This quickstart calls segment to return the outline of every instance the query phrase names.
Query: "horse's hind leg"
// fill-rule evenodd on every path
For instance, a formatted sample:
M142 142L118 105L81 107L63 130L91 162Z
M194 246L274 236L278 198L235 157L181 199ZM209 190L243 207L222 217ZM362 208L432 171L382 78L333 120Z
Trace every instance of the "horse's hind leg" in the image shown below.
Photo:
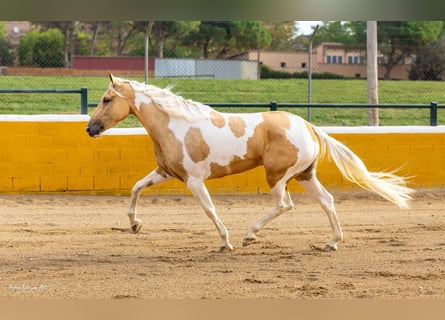
M337 250L337 243L343 239L343 235L336 212L334 205L334 201L333 197L321 184L316 177L314 173L309 180L298 180L311 196L317 200L328 216L333 233L333 237L332 241L326 244L325 251L332 251Z
M270 211L265 215L253 224L250 227L243 241L243 246L246 246L255 242L256 240L256 233L267 224L283 213L291 209L293 205L289 192L287 190L287 182L281 181L274 186L271 190L271 193L274 199L276 199L276 206Z
M139 198L141 192L147 187L169 180L174 179L170 175L166 174L162 169L158 168L151 172L145 177L138 181L134 186L132 190L132 194L128 211L128 216L130 220L131 229L133 233L138 233L142 226L140 219L136 218L137 212L137 202Z
M187 185L190 190L198 200L203 208L205 212L215 225L222 239L220 250L222 252L227 250L231 251L233 248L229 241L229 235L227 229L217 215L215 208L212 202L211 198L205 185L203 181L192 177L190 177L187 182Z

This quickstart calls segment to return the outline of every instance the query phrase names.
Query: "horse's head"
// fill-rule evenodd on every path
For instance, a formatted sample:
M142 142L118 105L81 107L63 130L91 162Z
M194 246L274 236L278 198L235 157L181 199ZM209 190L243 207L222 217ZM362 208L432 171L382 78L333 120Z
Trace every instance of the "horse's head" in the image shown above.
M92 137L97 137L104 131L112 127L127 117L131 112L133 105L135 99L131 99L133 93L131 87L128 83L122 81L115 77L110 73L109 75L111 82L108 88L102 97L99 103L86 128L87 133Z

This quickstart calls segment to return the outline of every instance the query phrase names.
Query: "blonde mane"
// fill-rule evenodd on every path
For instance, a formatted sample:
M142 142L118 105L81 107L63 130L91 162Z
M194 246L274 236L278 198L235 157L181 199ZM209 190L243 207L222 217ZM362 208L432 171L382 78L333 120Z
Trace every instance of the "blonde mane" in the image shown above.
M189 99L185 99L178 95L174 94L171 90L173 86L169 86L163 89L152 85L144 84L136 81L120 80L130 84L133 89L137 92L140 92L152 100L159 109L171 116L185 119L189 121L195 121L201 119L208 118L210 113L213 109L206 105Z

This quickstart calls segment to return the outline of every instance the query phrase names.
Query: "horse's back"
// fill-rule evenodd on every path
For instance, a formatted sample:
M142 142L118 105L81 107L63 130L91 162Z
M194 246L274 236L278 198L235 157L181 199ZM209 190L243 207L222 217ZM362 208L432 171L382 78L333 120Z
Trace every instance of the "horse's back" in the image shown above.
M193 122L188 122L180 119L171 121L170 128L175 131L177 139L182 141L185 149L183 163L186 171L195 176L204 179L216 178L245 171L261 165L272 170L276 168L281 171L302 161L303 166L314 157L313 142L307 128L305 120L297 116L284 112L242 113L238 114L228 113L220 113L215 111L210 114L210 119L204 119Z

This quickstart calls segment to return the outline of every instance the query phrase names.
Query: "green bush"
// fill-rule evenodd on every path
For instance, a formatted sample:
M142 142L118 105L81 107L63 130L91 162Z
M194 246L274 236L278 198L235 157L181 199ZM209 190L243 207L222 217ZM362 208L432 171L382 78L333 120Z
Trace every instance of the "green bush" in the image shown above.
M12 50L12 45L5 39L0 38L0 66L8 66L13 65L14 61L14 56L11 50Z
M21 39L17 49L18 55L19 65L24 66L32 66L33 64L33 48L37 39L39 35L39 33L35 30L31 30L33 31L30 31Z
M445 64L445 37L442 37L440 41L436 43L426 45L418 50L415 61L412 66L409 75L409 80L426 80L439 81L444 80Z
M20 42L18 48L19 64L23 66L56 67L64 67L63 46L63 38L61 32L56 29L50 29L41 33L34 30L27 33Z
M36 42L34 48L33 59L33 63L41 67L64 67L63 50L63 40L62 35L60 31L56 29L50 29L42 33L41 33Z
M288 79L292 78L301 79L308 79L308 72L299 72L289 73L291 72L273 70L268 67L264 65L261 65L261 79ZM345 79L345 77L341 75L336 74L327 72L321 73L312 73L312 79Z

